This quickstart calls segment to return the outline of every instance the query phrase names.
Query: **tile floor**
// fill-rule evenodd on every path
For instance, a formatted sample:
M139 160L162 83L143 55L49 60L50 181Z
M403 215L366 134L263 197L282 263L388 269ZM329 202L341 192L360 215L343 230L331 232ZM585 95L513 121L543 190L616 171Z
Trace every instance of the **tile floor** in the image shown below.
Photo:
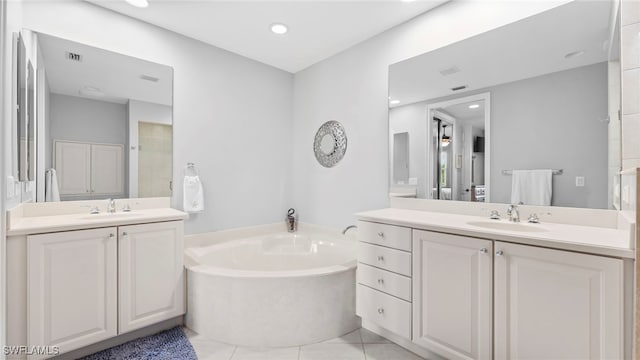
M340 337L316 344L286 348L253 348L230 345L210 340L184 327L186 333L194 348L199 360L422 360L424 359L375 334L364 329L359 329Z

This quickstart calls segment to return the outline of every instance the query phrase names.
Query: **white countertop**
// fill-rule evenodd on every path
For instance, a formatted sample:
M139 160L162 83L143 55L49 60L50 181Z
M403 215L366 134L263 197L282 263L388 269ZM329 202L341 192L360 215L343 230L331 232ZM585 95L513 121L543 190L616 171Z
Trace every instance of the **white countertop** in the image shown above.
M392 208L378 210L359 213L355 216L360 220L403 226L412 228L508 242L609 256L635 259L635 250L630 247L632 235L629 231L608 228L551 223L533 224L521 223L534 227L541 227L548 231L534 232L528 232L492 229L470 225L468 222L487 222L498 221L504 223L509 223L506 219L498 220L491 220L485 217Z
M126 225L188 219L188 214L178 210L170 208L157 208L153 209L148 209L136 210L129 212L118 212L113 214L105 213L96 214L82 213L58 215L20 217L11 222L7 231L7 236L23 235L64 231L104 227Z

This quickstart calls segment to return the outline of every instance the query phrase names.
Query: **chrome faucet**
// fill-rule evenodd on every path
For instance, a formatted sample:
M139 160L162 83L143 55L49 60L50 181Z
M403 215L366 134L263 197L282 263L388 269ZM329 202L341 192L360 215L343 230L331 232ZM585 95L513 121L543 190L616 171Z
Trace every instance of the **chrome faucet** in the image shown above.
M297 231L297 216L295 213L295 209L291 208L290 208L287 213L286 222L287 226L287 230L289 233L293 233Z
M110 198L108 199L107 200L108 203L107 208L107 212L110 213L114 213L116 212L116 208L115 199L111 198Z
M346 227L342 232L343 235L345 235L348 230L356 228L357 230L357 226L355 225L350 225Z
M520 219L518 210L516 205L509 205L507 212L509 219L510 222L520 222Z

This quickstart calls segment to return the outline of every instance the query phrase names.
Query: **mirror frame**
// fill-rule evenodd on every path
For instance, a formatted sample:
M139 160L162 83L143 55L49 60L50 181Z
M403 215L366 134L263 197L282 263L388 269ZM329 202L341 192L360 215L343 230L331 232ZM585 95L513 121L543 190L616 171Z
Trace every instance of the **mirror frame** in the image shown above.
M332 120L324 123L318 130L315 136L313 147L316 159L323 167L330 168L338 164L345 155L347 147L347 138L345 130L340 122ZM322 141L326 135L331 135L334 139L334 146L331 153L327 154L321 149Z

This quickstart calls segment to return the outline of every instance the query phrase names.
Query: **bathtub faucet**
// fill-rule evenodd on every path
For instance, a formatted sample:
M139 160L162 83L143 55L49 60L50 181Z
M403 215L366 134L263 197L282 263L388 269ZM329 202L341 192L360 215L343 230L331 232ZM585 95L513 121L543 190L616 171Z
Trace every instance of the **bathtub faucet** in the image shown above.
M295 213L295 209L291 208L290 208L287 213L286 221L287 227L287 229L289 233L293 233L297 231L297 225L298 219L297 221L297 216Z
M348 230L356 228L357 230L357 226L355 225L350 225L346 227L342 232L343 235L345 235Z

